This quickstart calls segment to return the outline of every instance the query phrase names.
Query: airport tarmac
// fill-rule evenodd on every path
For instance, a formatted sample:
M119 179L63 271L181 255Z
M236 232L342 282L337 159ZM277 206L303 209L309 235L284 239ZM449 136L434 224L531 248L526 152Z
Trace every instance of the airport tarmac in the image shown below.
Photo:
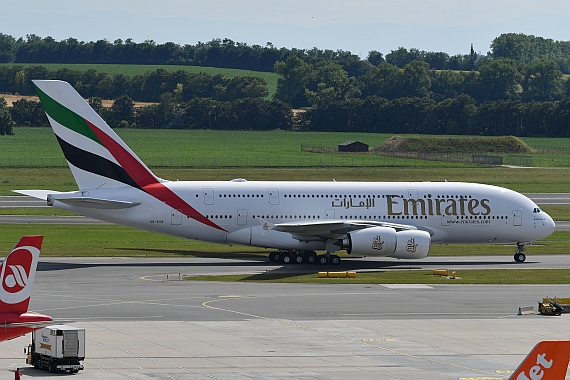
M500 379L507 377L538 341L548 339L570 339L570 315L548 317L535 315L517 316L518 307L535 306L543 296L568 297L569 285L465 285L449 283L438 285L390 285L386 284L352 285L225 283L182 281L178 276L203 273L230 273L244 270L254 274L269 271L285 275L304 266L294 265L283 267L268 263L207 259L47 258L40 261L30 308L57 318L74 320L73 325L86 328L87 342L85 370L74 376L92 379L218 379L222 380L293 379ZM46 372L34 370L24 364L23 348L31 338L24 337L0 343L0 367L7 378L17 366L23 367L23 375L31 377L55 376ZM373 265L366 260L353 260L352 266L364 267ZM561 261L561 266L568 267L567 261Z
M538 341L548 339L570 339L570 314L553 317L534 315L517 316L518 308L532 306L537 310L537 302L546 296L570 297L570 285L463 285L451 282L439 285L322 285L194 282L180 280L185 275L273 272L284 276L310 268L316 272L321 267L297 265L281 266L261 260L226 260L206 258L165 259L128 258L41 258L30 308L58 319L72 319L74 325L86 328L87 342L85 370L76 375L88 379L210 379L231 380L410 379L506 379ZM457 270L489 268L504 269L507 277L509 269L570 268L567 255L534 256L529 247L526 263L514 263L512 256L429 257L420 261L373 259L344 260L335 270L402 270L402 277L408 270L437 268ZM26 366L22 348L30 342L30 336L0 343L0 378L12 378L11 370L20 367L25 378L58 376ZM0 207L46 207L29 197L0 197ZM538 204L569 204L569 194L533 194ZM95 223L83 217L46 217L46 223ZM2 219L9 223L29 223L9 216ZM570 230L570 223L562 222L556 228Z

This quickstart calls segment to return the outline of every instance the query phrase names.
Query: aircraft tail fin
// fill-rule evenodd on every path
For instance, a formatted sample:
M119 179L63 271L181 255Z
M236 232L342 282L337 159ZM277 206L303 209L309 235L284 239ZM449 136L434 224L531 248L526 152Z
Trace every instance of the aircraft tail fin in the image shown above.
M16 313L21 314L27 312L38 262L43 239L43 236L24 236L20 240L4 260L1 265L0 274L1 281L0 288L0 312Z
M565 379L570 359L570 340L554 340L539 342L527 356L508 380L523 380L538 379L561 380Z
M36 90L46 114L80 190L129 186L139 188L161 182L121 139L69 83L57 80L33 80Z

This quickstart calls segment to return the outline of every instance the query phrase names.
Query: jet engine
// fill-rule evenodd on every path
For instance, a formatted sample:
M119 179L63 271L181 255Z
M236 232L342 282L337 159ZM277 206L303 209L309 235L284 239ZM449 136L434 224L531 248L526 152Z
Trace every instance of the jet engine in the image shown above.
M395 229L388 227L373 227L351 232L347 234L347 238L342 241L342 248L346 249L348 253L372 256L388 256L401 259L419 259L427 257L431 242L431 237L429 233L425 231L413 230L405 230L397 232Z

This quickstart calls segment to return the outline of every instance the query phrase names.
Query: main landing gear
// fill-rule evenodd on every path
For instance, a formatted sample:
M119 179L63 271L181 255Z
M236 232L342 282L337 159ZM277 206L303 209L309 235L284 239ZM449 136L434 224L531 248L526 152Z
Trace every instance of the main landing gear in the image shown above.
M321 265L331 264L334 265L338 265L341 261L339 256L329 253L318 255L313 251L274 251L269 254L269 260L273 262L280 262L286 264L296 263L299 264L305 263L310 264L317 263Z
M523 253L525 248L523 243L517 243L517 249L514 255L514 260L517 262L524 262L526 258L525 254Z

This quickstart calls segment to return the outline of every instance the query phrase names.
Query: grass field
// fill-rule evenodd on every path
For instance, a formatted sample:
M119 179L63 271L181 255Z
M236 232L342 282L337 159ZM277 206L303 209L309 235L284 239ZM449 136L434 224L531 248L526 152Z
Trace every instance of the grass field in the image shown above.
M301 145L336 146L340 143L350 140L357 140L374 147L393 136L388 134L342 133L323 132L247 131L177 130L143 130L121 129L116 131L123 139L149 167L227 168L232 167L250 168L255 167L303 167L308 168L325 167L475 167L475 164L389 157L372 154L330 154L305 152L301 151ZM0 136L0 167L65 167L66 163L51 128L35 128L23 127L14 129L15 136ZM546 157L546 166L550 166L549 160L555 157L564 157L566 167L570 167L570 154L549 155L544 154L533 157ZM561 146L567 146L570 151L570 139L554 139ZM527 139L526 143L533 148L533 139ZM544 142L540 138L539 145Z
M265 80L268 86L269 96L266 98L271 99L276 91L277 85L278 75L271 72L263 72L247 70L196 66L168 65L140 65L118 64L39 64L25 63L16 65L3 63L0 66L20 66L24 67L37 66L43 66L52 71L64 68L77 71L83 72L91 69L102 73L106 73L114 75L121 74L128 76L142 75L146 73L161 69L171 72L182 70L191 73L203 73L211 75L223 75L231 78L239 76L249 76L260 77ZM60 78L49 78L52 79L62 79Z

